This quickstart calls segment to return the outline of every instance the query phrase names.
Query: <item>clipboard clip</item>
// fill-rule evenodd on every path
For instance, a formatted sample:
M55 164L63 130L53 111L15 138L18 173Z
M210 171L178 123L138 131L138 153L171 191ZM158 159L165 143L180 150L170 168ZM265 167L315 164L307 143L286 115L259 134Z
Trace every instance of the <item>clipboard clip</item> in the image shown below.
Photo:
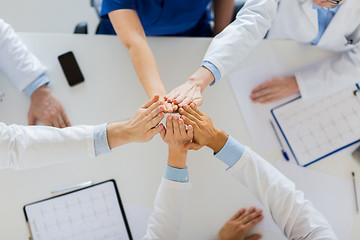
M74 185L61 188L51 191L51 194L57 195L62 193L74 190L81 188L87 187L93 185L93 181L88 181L86 182Z

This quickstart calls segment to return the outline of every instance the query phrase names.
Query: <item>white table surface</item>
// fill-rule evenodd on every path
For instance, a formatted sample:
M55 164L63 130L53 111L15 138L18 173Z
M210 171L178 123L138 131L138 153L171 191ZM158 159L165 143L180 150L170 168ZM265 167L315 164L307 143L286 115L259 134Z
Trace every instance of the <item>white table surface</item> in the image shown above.
M51 80L51 88L62 102L72 124L95 124L126 119L132 116L136 109L146 101L146 95L134 71L127 51L116 36L92 36L57 34L23 34L19 34L29 48L48 68L48 74ZM28 235L22 208L25 204L49 197L51 190L91 180L98 182L112 178L116 180L123 201L145 207L152 208L155 195L166 164L167 154L167 147L162 141L159 135L147 144L131 144L118 148L111 153L94 159L62 164L38 169L17 171L13 170L1 170L0 179L0 239L26 239ZM214 239L221 226L240 208L251 206L255 199L249 194L248 190L225 173L225 165L215 158L210 150L205 148L199 151L189 153L188 163L192 188L184 215L184 220L179 239ZM184 82L198 67L209 44L212 39L166 38L150 38L149 42L157 61L163 81L168 91ZM228 80L225 78L213 87L208 87L203 94L204 103L201 109L211 117L215 125L247 145L252 146L251 140ZM285 57L289 66L301 66L331 55L331 53L307 46L288 41L263 41L240 65L238 69L277 57ZM7 124L26 124L29 101L26 95L17 91L1 74L0 90L6 94L4 102L0 103L0 119ZM350 179L349 172L354 171L360 177L360 165L350 156L328 158L310 166L309 168L346 179ZM74 52L85 78L85 83L69 88L56 57L70 50ZM282 158L279 148L260 154L272 163ZM350 239L359 239L360 229L360 217L357 213ZM275 235L264 231L264 239L280 239ZM360 184L359 177L356 184Z

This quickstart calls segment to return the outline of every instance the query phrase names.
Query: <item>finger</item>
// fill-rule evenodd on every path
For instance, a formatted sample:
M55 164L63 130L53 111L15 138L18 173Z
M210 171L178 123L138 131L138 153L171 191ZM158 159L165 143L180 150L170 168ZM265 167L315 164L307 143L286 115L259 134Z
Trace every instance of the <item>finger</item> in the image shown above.
M261 214L257 216L252 219L247 223L244 225L246 229L250 230L252 228L257 224L263 220L264 218L264 216L260 213Z
M28 115L28 125L36 125L36 119L34 115L30 113Z
M182 91L176 98L174 98L173 102L177 104L181 103L184 99L188 97L189 92L188 91L184 92L186 91Z
M164 130L162 123L161 125L160 123L160 125L152 129L148 132L152 139L156 134L157 134Z
M237 220L243 221L248 218L248 216L255 212L256 212L256 208L254 207L250 207L250 208L245 211L245 213Z
M184 149L193 150L198 150L202 148L202 146L200 144L192 142L188 142L190 143L186 143L184 146Z
M258 234L253 234L245 238L245 240L258 240L262 238L262 235Z
M172 91L171 90L170 94L167 95L167 100L171 102L176 98L178 97L179 93L180 92L176 91L176 89Z
M185 106L179 110L179 113L192 121L197 123L199 121L195 116L190 113L189 112L189 108L187 105ZM184 110L181 110L182 109Z
M158 105L158 106L154 108L153 106L158 104L153 104L151 107L150 106L146 112L146 116L145 116L144 120L146 124L148 123L153 119L157 117L160 113L164 112L164 106L162 105ZM151 113L150 111L149 113L150 109L152 109Z
M164 141L164 139L166 135L166 130L164 126L162 125L164 124L159 124L162 126L162 130L160 132L161 137Z
M173 112L177 111L178 109L178 105L177 105L173 103L172 104Z
M178 103L179 106L182 107L186 105L188 105L193 102L194 99L193 96L188 95L185 99L184 98L182 102Z
M202 98L203 97L195 99L194 98L193 102L194 104L195 102L196 106L201 106L203 101Z
M66 124L61 115L58 115L57 120L58 118L58 122L60 126L60 128L62 128L66 127Z
M185 125L183 119L179 118L178 122L179 126L179 132L181 136L186 136L187 134Z
M263 103L261 104L268 103L279 99L282 97L279 97L275 94L269 94L255 100L254 102Z
M188 125L187 135L189 139L193 139L193 127L190 125Z
M167 103L166 105L165 103L167 110L168 113L172 113L173 112L172 103Z
M254 93L270 87L270 86L274 85L274 82L276 81L272 80L268 80L264 82L253 89L251 93Z
M177 116L173 116L173 123L172 121L173 125L174 133L176 135L180 135L181 137L180 133L180 129L179 125L178 118Z
M230 219L232 220L236 220L237 219L245 213L246 209L244 208L243 208L239 210L233 215L234 216Z
M166 122L166 127L167 133L173 134L173 127L172 120L172 116L168 116Z
M277 91L275 90L277 89L271 88L266 88L264 89L263 89L259 91L255 92L250 95L250 98L253 100L255 100L262 97L266 95L272 94Z
M245 224L246 224L259 217L262 215L262 211L260 210L253 212L248 215L245 217L244 218L242 222Z
M154 128L155 127L161 122L165 115L163 112L160 112L158 115L149 122L148 122L146 126L147 126L148 129Z
M55 128L60 128L60 126L57 120L58 119L54 119L50 121L50 125L46 125L48 126L57 127Z
M147 108L154 104L154 103L158 102L160 97L158 96L160 95L155 95L155 96L146 102L143 106L143 108Z
M189 113L195 117L195 118L200 119L201 119L201 116L193 109L197 106L193 103L191 103L190 106L186 106L184 107L185 111Z
M62 114L62 117L65 123L66 127L70 127L71 125L71 124L65 112L63 110L61 114Z
M197 104L193 102L193 104L195 106L191 106L192 104L190 105L194 111L200 116L203 116L207 114L205 114L198 109L197 107L198 105Z
M191 125L193 127L198 127L196 123L185 116L183 114L181 117L186 125Z

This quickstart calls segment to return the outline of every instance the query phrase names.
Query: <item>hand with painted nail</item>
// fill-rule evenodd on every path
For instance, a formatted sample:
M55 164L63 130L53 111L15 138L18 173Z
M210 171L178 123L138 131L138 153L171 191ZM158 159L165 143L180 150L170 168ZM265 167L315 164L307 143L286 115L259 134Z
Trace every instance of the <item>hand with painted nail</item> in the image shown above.
M140 108L130 120L122 122L112 123L108 125L107 129L107 133L109 145L111 149L120 145L131 142L145 142L149 141L165 127L162 124L158 125L164 117L164 113L165 109L163 105L163 102L159 101L159 97L160 96L156 95Z
M169 147L168 165L172 167L179 168L186 168L186 160L187 150L184 146L191 141L193 137L193 128L191 125L185 126L184 121L180 117L176 116L168 116L166 120L166 129L164 129L160 132L161 136L165 143L167 143Z
M299 88L295 77L276 77L262 83L252 90L250 98L253 102L258 103L267 103L282 99L283 98L287 97L295 93L299 92Z
M223 131L215 127L212 122L210 118L204 113L197 109L196 105L193 102L190 106L186 105L182 108L179 109L179 113L181 114L181 118L184 120L185 124L190 125L194 128L194 138L192 142L187 144L186 147L193 150L197 150L203 147L203 146L207 146L213 149L215 153L219 152L226 142L228 137Z
M261 239L262 236L259 234L253 234L247 237L246 236L250 229L251 229L258 223L263 220L262 210L258 210L253 207L246 209L241 209L229 220L224 225L219 232L217 236L217 240L256 240Z

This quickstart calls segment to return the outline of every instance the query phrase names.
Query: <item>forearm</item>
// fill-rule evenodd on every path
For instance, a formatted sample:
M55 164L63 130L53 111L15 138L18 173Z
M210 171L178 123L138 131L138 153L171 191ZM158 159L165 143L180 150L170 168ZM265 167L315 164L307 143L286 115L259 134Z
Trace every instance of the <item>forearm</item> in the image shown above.
M242 60L247 56L250 52L264 37L277 13L278 0L248 0L243 9L239 12L235 21L228 26L219 34L213 39L203 60L208 61L215 65L219 70L222 76L226 75Z
M27 48L21 41L12 28L12 27L0 19L0 68L5 74L15 85L18 90L21 91L32 82L42 74L44 73L46 69L40 62Z
M270 211L275 222L289 239L295 239L307 237L309 239L336 239L332 229L322 215L314 208L310 202L304 199L304 194L300 191L296 190L294 183L289 180L270 164L265 160L248 148L246 148L235 140L226 144L233 145L233 149L223 146L230 152L241 153L241 154L229 156L231 158L238 159L232 167L228 169L229 173L248 188L263 204L265 208ZM221 152L218 155L227 156Z
M213 0L214 8L214 30L213 35L215 36L223 30L230 22L231 21L234 9L234 0Z
M295 73L296 79L302 98L318 97L328 95L336 92L358 82L360 74L360 43L358 48L348 51L313 64Z
M39 167L64 162L87 159L91 157L95 157L94 148L93 127L89 126L80 126L61 129L42 126L25 126L13 125L7 126L0 122L0 168L9 168L22 169Z
M130 55L133 65L138 77L144 88L149 98L151 98L155 95L160 95L158 96L163 97L166 95L166 91L161 79L157 64L154 56L148 44L145 39L137 43L133 43L129 48Z

